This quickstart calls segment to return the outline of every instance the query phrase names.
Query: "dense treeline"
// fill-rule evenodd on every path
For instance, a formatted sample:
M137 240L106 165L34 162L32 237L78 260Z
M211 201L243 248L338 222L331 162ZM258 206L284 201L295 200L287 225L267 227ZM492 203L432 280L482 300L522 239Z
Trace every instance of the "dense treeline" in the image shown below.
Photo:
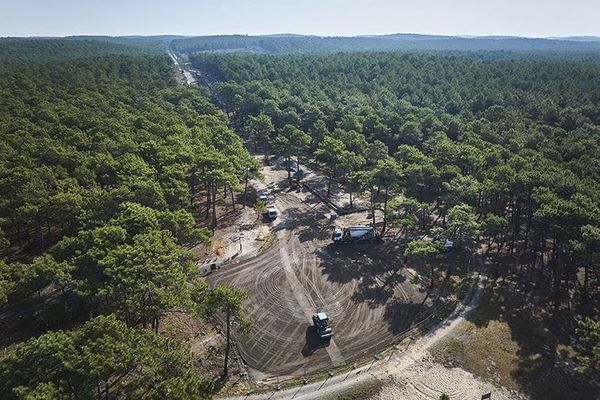
M150 53L163 53L170 42L175 39L182 38L179 36L170 35L148 36L91 36L86 35L82 36L70 36L63 38L66 40L89 41L106 42L129 47L133 51L142 51Z
M4 38L0 38L0 63L5 63L20 64L26 61L31 62L46 60L59 60L89 57L96 57L100 55L127 55L137 52L139 53L152 51L153 48L140 46L136 47L105 41L82 40L50 39Z
M532 39L513 37L500 38L488 37L469 38L446 36L403 34L349 37L330 37L291 35L256 36L238 35L222 35L181 38L174 38L170 46L179 53L206 52L241 52L279 54L304 53L321 53L373 51L415 51L460 52L469 57L492 59L521 59L533 56L548 59L579 59L598 60L600 55L600 42L539 39Z
M598 315L600 226L600 66L575 62L553 63L537 61L482 61L471 58L420 54L366 53L331 54L277 56L230 54L199 54L192 57L193 65L219 81L215 86L215 98L252 143L268 142L269 150L283 157L300 156L317 159L332 183L338 182L350 193L370 193L371 207L382 209L381 233L394 226L406 237L429 232L431 238L439 233L453 240L457 247L497 254L496 274L524 283L525 292L542 305L552 304L551 315L567 315L563 328L573 334L572 314ZM410 243L407 253L420 255L438 251L438 247L423 239Z
M210 390L210 381L198 378L193 367L193 359L180 342L147 331L130 328L113 316L100 316L89 321L76 330L52 332L27 342L0 360L0 379L3 383L0 393L4 399L18 398L59 399L145 399L168 398L186 399L190 398L203 399Z
M41 59L25 63L12 62L0 67L0 254L0 310L10 316L14 305L29 323L21 329L35 333L50 328L67 328L95 315L107 315L89 321L73 331L48 333L19 345L0 360L1 398L203 398L209 396L210 382L198 375L188 349L180 343L160 336L160 324L166 314L176 309L204 318L221 309L244 323L241 305L245 293L225 288L208 289L198 277L190 247L209 240L211 231L197 221L212 212L212 226L217 225L216 192L241 190L241 182L256 165L239 138L228 126L227 119L199 89L177 87L170 59L165 55L89 55L95 45L73 53L65 60L44 60L57 50L53 42L42 40L31 47L43 49ZM59 306L46 308L44 298Z

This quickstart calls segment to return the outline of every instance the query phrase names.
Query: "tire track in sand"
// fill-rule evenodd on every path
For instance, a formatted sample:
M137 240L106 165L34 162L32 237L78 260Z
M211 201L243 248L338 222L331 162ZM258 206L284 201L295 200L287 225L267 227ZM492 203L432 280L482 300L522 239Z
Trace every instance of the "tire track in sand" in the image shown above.
M281 244L280 248L281 264L293 294L307 319L312 322L312 315L314 312L314 306L306 293L305 289L296 275L290 261L290 255L286 245L285 234L285 230L281 230L277 232L277 236ZM345 360L341 352L334 339L332 338L329 345L326 350L334 366L340 366L345 364Z

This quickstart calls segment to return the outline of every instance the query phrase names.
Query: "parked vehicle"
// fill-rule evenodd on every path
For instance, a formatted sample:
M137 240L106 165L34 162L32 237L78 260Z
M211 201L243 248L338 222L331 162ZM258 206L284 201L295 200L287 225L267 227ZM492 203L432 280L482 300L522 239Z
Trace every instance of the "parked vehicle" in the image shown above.
M436 242L440 243L441 251L444 252L449 252L453 251L454 246L454 242L446 238L442 235L437 235L433 237L433 241Z
M293 178L301 180L301 179L305 178L307 174L303 169L300 169L298 170L292 174L292 176Z
M322 339L330 338L334 333L331 327L328 326L328 318L325 312L320 312L313 314L312 319L318 336Z
M213 272L218 271L223 263L223 261L212 261L198 267L202 276L204 276L208 275Z
M373 227L368 225L356 225L358 226L344 227L339 227L334 230L332 237L332 241L339 244L342 243L373 242L376 240L376 236L375 231Z
M260 192L257 192L257 197L260 201L266 205L272 204L274 200L273 196L271 196L266 193L262 191L258 191Z
M278 217L278 213L275 207L268 207L267 210L267 216L271 219L275 219Z
M298 163L294 160L284 160L280 162L281 169L282 168L287 170L288 168L291 172L295 172L298 168Z
M454 245L453 241L446 239L444 241L443 247L443 251L446 252L450 252L453 250L454 246Z

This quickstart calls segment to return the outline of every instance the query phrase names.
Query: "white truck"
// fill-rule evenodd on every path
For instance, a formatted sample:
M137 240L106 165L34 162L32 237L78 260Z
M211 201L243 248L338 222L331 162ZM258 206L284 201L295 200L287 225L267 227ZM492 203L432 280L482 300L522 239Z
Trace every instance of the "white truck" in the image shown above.
M332 241L337 244L346 243L374 242L376 240L376 236L375 231L373 227L368 225L356 225L358 226L343 227L339 227L334 230L332 237Z
M271 206L269 207L268 207L266 212L268 217L273 220L277 218L278 217L278 213L275 207Z

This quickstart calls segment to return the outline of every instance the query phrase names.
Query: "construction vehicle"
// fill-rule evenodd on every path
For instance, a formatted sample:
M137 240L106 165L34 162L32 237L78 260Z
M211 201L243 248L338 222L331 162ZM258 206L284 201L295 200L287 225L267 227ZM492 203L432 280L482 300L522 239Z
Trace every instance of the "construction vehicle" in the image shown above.
M329 338L334 335L332 328L328 326L328 318L325 312L318 312L312 315L313 325L315 326L317 334L321 339L325 339Z
M271 206L267 208L267 216L271 219L276 219L278 215L276 208Z
M341 227L335 228L334 232L332 236L332 241L335 243L349 243L372 242L376 241L376 236L375 231L373 227L368 225L356 225L358 226L345 227Z

